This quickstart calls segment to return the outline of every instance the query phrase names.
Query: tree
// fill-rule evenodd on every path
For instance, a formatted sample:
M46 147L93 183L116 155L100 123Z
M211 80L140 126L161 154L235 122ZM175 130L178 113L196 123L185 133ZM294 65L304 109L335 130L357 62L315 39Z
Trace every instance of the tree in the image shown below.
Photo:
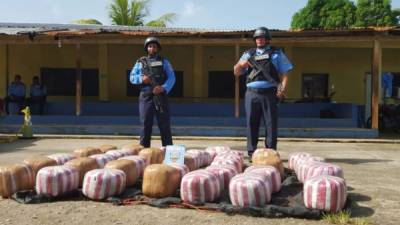
M73 24L91 24L98 25L102 25L102 23L95 19L80 19L72 21Z
M291 28L294 29L300 29L323 28L325 29L330 28L336 28L338 27L345 28L349 27L353 25L355 20L355 14L356 8L353 3L349 0L309 0L306 6L299 11L300 12L295 13L292 19Z
M395 13L392 12L391 7L391 0L357 0L356 20L355 27L384 26L394 26L397 22Z
M394 8L392 12L394 17L395 17L396 23L398 25L400 25L400 8L396 8L395 10Z
M157 19L145 23L144 19L149 15L149 11L148 7L149 7L150 0L113 0L110 6L109 16L111 19L113 24L117 25L138 26L144 26L142 25L151 26L166 27L168 23L172 23L176 17L176 13L168 13L163 15Z

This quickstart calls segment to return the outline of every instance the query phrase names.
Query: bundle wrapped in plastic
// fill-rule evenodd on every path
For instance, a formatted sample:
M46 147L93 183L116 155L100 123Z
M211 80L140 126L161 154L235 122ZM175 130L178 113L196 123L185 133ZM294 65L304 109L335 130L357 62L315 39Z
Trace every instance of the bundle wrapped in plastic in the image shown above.
M175 167L164 164L153 164L146 167L143 177L142 191L144 195L150 197L155 198L159 198L170 197L176 192L179 187L181 180L181 171Z
M99 148L101 152L105 153L112 150L116 150L117 148L117 146L113 145L105 144L98 147Z
M253 153L252 158L253 165L272 166L274 166L280 173L281 177L285 176L284 175L284 168L283 163L278 152L272 149L267 149L263 148L265 149L258 149Z
M56 166L46 167L39 170L36 179L36 192L41 195L45 195L55 197L60 196L74 190L77 190L79 185L79 174L78 170L73 167L61 165L62 166Z
M220 181L217 176L213 173L206 170L203 169L199 170L193 171L185 175L182 179L180 191L180 195L183 202L194 204L203 204L206 202L212 202L219 198L221 193L220 188Z
M0 167L0 193L3 198L8 198L16 192L23 190L28 190L32 189L35 185L35 178L33 170L29 165L20 163L8 166L4 166Z
M137 171L135 162L130 160L124 159L121 159L113 161L107 163L105 166L105 168L113 169L117 169L121 170L125 173L126 177L126 187L131 187L135 185L139 177Z
M79 148L75 150L74 151L74 155L77 157L87 157L91 155L97 154L101 154L103 153L99 148L91 147L85 147L83 148Z
M81 187L83 182L84 177L86 173L92 170L100 168L99 167L97 162L95 159L86 157L81 157L83 158L78 158L70 161L64 164L64 165L72 167L78 170L79 176L79 187Z
M58 154L53 154L46 156L56 161L58 165L62 165L67 162L71 160L76 158L76 156L72 154L68 153L56 153Z
M98 200L102 200L112 196L121 194L125 190L126 184L126 177L125 173L121 170L115 169L110 169L104 168L106 169L98 169L92 170L86 173L84 178L82 190L83 194L87 197L91 199Z
M153 164L160 164L163 162L164 158L164 154L162 150L158 148L144 148L146 149L142 149L139 153L139 156L141 156L145 158L148 165Z

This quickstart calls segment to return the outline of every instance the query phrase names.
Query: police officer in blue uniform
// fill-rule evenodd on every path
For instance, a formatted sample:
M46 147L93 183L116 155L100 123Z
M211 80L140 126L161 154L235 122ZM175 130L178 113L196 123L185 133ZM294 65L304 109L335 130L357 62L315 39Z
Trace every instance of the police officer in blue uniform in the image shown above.
M262 117L265 125L265 147L277 150L277 105L280 98L284 97L287 86L288 78L288 73L293 67L291 63L281 49L275 47L270 45L271 36L269 30L263 26L255 30L253 37L256 47L248 50L244 53L238 62L234 67L234 72L235 76L246 75L246 84L247 88L245 96L246 123L247 125L247 148L250 159L257 147L259 136L259 127Z
M34 114L38 114L42 115L43 113L44 106L46 102L47 94L47 89L45 85L41 83L38 76L34 76L33 79L32 83L30 87L30 96L29 103L33 106L38 106L36 107L31 107L31 113Z
M140 136L140 144L146 147L150 147L154 115L156 116L161 136L162 146L173 145L172 139L170 121L170 111L168 99L168 95L175 83L175 75L172 67L168 60L160 55L161 45L158 39L154 37L149 37L145 40L144 49L147 53L147 56L143 56L137 61L132 70L130 76L130 82L133 84L140 85L139 108L140 119L143 127Z
M11 83L8 88L8 95L5 99L5 105L6 113L9 114L9 103L16 103L18 106L18 110L20 115L20 109L21 111L25 104L26 88L25 84L21 81L21 75L17 74L14 78L14 82Z

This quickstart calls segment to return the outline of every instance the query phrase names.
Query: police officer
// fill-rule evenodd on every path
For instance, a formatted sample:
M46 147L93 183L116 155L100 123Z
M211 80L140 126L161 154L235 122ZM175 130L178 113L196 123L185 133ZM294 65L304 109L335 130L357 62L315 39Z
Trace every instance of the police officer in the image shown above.
M170 123L170 110L167 96L175 84L175 75L172 67L168 60L160 55L161 45L158 39L154 37L149 37L145 40L144 49L147 53L147 56L143 56L137 61L132 70L130 76L130 83L140 85L139 108L140 120L143 127L140 136L140 144L146 147L150 147L154 114L156 116L161 136L162 146L172 145L172 139Z
M38 106L38 108L34 107L31 109L38 109L37 111L35 110L31 110L31 112L36 113L34 114L39 113L41 115L43 114L44 104L45 106L47 95L47 89L45 85L41 83L38 76L34 76L33 79L32 83L30 87L30 102L32 105Z
M247 148L250 159L257 146L259 135L259 128L262 117L265 125L265 148L277 149L277 106L279 99L285 95L288 79L288 73L293 67L284 53L280 49L270 45L271 36L269 30L264 27L260 27L255 30L253 37L256 47L248 50L244 53L238 62L234 67L234 72L235 76L239 76L243 74L247 75L246 82L247 89L245 96L246 123L247 125Z
M14 78L14 82L11 83L8 88L8 95L5 99L5 103L6 113L9 114L9 103L16 103L18 106L18 114L20 114L20 110L24 107L25 104L26 88L25 84L21 81L21 75L17 74Z

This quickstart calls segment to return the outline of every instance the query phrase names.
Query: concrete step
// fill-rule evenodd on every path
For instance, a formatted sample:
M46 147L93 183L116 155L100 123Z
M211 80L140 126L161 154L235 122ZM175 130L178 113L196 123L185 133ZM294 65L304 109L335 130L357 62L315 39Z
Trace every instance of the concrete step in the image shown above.
M123 125L118 125L94 124L90 125L58 124L37 124L32 126L35 134L70 134L91 135L95 134L100 135L134 135L136 136L140 134L141 126L137 125L131 125L127 124ZM378 137L378 131L376 130L357 128L279 128L278 133L278 137L292 137L325 138L374 138ZM220 136L225 137L242 137L246 136L246 128L243 126L188 126L174 125L172 128L172 132L174 136L212 136L216 137ZM19 132L21 125L15 124L0 125L0 133L6 133L10 134ZM153 135L159 135L159 129L154 125L153 130ZM260 136L264 136L264 129L260 129Z
M140 125L140 120L138 116L58 116L32 116L32 123L35 125L112 125ZM305 117L299 118L294 118L284 117L279 119L279 127L284 128L324 128L328 127L333 128L342 128L357 127L357 122L351 119L344 119L346 118L336 119L306 118ZM246 121L244 117L237 118L233 117L172 117L171 120L173 126L213 126L236 127L242 127L246 126ZM23 117L14 115L1 118L0 123L4 125L10 124L11 125L23 124Z

